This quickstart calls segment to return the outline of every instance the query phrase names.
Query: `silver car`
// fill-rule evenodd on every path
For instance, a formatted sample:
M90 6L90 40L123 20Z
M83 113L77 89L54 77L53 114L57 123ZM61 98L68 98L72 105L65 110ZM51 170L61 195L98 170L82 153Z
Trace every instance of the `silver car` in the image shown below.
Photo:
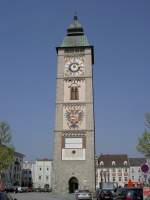
M92 200L93 198L93 197L92 193L88 190L78 190L80 191L76 192L75 196L76 200Z

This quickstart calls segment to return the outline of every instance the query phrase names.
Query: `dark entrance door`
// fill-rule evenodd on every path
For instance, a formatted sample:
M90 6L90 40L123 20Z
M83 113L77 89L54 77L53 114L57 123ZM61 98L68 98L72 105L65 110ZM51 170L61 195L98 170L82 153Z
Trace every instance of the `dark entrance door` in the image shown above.
M78 179L76 177L72 177L69 181L69 193L74 193L76 189L77 191L78 188Z

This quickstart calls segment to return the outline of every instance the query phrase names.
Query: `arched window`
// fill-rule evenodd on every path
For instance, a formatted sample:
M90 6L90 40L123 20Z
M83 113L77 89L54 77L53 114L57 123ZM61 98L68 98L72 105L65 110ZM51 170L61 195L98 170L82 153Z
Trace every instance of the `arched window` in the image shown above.
M124 165L127 166L127 161L124 161Z
M77 86L74 86L70 88L70 100L79 100L79 91Z
M102 160L100 163L100 166L103 166L104 164L104 162Z
M116 161L112 161L112 166L115 166L116 163L114 162Z

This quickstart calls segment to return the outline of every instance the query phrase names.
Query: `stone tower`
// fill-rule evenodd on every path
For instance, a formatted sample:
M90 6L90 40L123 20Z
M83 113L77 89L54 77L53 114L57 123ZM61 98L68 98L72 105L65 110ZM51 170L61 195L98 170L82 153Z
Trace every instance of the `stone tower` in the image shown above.
M93 46L90 45L84 33L84 31L76 16L75 15L72 22L67 30L67 34L64 39L64 40L60 46L56 48L57 52L57 74L56 81L57 79L56 92L56 114L54 136L54 143L53 168L54 166L53 189L59 193L71 193L78 189L88 189L94 192L95 188L95 164L94 160L95 152L95 140L94 119L93 96L93 72L92 65L94 62L94 57Z

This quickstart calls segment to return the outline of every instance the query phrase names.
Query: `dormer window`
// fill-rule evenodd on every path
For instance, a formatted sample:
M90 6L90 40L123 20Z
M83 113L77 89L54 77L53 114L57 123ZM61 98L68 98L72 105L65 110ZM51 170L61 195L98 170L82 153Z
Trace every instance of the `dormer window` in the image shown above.
M115 166L116 165L115 161L112 161L112 166Z
M124 166L127 166L127 161L124 161Z
M100 163L100 166L103 166L104 164L104 162L102 160Z

